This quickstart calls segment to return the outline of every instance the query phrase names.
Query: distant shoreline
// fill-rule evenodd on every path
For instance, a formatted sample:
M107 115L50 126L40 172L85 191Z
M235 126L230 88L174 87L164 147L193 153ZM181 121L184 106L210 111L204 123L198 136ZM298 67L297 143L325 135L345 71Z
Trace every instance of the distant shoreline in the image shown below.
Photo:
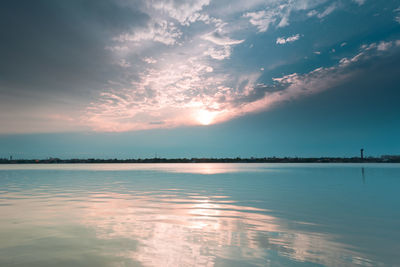
M359 158L361 157L351 157L347 158L343 157L329 157L311 158L289 157L285 157L277 158L279 157L249 158L242 158L238 157L234 158L172 158L167 158L123 159L96 159L92 158L86 159L61 159L57 158L39 159L0 159L0 164L74 164L79 163L83 164L104 163L400 163L400 156L395 156L389 155L387 156Z

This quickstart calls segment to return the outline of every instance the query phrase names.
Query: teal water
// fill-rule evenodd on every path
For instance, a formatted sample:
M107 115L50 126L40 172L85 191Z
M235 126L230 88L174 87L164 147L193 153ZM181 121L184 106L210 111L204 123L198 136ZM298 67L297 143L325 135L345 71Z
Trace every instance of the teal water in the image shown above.
M0 165L0 266L400 266L400 164L92 164L72 165Z

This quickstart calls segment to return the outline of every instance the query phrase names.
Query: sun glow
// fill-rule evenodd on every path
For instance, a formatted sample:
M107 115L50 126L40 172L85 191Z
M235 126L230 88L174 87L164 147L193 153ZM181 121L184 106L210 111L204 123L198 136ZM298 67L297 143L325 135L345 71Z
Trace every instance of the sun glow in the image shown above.
M212 124L216 115L215 113L205 110L201 110L196 114L196 118L199 123L203 125L208 125Z

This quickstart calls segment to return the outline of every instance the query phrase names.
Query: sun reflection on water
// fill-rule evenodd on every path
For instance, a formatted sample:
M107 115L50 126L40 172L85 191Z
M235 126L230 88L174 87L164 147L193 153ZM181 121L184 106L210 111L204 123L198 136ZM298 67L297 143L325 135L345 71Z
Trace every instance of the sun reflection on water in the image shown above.
M12 200L12 205L1 207L3 218L0 222L5 231L17 233L21 231L18 227L25 229L21 233L28 231L27 224L36 229L29 230L32 234L14 234L12 239L15 244L28 242L32 235L39 241L45 236L59 235L64 241L71 237L64 230L86 228L89 233L94 231L95 239L87 237L94 243L112 244L104 254L137 262L144 266L213 266L218 262L240 262L257 266L268 266L272 256L299 262L308 262L330 266L373 266L374 264L361 255L351 253L339 243L335 242L332 236L323 233L300 231L289 227L288 221L270 215L268 210L238 204L228 196L184 195L177 190L159 192L133 192L126 194L107 192L95 192L87 196L81 196L74 201L72 195L67 193L54 195L36 193L33 199L31 191L25 195L10 192L2 195L3 199ZM26 221L18 221L22 212Z
M321 264L346 266L341 258L350 254L340 244L333 241L332 237L327 234L297 231L289 228L288 224L283 220L267 214L267 210L237 205L233 203L225 203L226 196L194 196L183 201L174 195L170 198L165 195L160 200L155 194L133 198L123 195L110 193L105 202L92 202L81 223L89 227L95 227L98 239L111 239L121 237L137 240L139 244L137 250L131 251L123 256L132 258L148 266L213 266L218 259L246 262L260 266L265 266L271 255L278 253L279 257L283 257L302 262L309 262ZM349 266L358 259L365 259L360 255L355 255L354 259L350 257ZM99 196L90 196L94 198Z

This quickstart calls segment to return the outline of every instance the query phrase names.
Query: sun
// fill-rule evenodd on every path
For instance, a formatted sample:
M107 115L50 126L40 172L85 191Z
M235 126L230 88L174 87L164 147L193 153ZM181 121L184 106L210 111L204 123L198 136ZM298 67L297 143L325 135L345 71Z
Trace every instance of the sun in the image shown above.
M214 120L216 114L212 112L205 110L201 110L197 112L196 117L197 121L201 124L203 125L207 125L211 124Z

